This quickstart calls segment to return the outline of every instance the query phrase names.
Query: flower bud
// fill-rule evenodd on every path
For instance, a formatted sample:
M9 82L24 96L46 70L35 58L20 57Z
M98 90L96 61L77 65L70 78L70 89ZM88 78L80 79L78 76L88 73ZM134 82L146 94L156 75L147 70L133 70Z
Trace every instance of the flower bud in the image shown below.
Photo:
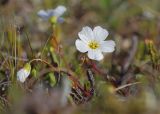
M28 63L26 63L24 67L17 72L17 80L23 83L24 83L26 79L29 75L31 70L31 65Z

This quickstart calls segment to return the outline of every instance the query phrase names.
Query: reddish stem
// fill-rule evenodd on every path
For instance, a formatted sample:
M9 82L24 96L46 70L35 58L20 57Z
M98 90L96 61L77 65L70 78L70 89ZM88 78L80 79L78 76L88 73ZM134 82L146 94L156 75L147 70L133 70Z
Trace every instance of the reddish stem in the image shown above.
M104 74L97 66L94 62L91 62L92 68L98 73L102 75Z

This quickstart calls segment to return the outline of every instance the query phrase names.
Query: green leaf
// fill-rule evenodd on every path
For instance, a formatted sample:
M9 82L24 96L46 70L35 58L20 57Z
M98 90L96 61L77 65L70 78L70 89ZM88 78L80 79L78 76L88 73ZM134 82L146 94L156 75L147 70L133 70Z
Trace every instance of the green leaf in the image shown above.
M52 47L51 46L49 50L53 60L55 63L59 64L59 61L57 56L54 51L54 48Z
M56 79L54 73L50 73L48 74L49 76L49 80L51 88L52 87L54 87L56 83Z

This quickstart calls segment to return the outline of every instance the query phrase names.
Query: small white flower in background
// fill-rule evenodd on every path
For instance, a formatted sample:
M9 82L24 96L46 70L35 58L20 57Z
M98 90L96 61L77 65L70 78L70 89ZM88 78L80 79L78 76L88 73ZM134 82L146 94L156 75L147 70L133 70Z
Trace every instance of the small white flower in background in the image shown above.
M25 63L25 66L17 72L17 80L23 83L24 83L26 79L29 75L31 70L31 66L28 62L26 65Z
M115 42L111 40L105 41L105 40L107 37L109 33L108 32L108 31L99 26L97 26L92 30L90 27L86 26L87 27L83 27L82 31L79 32L78 35L80 39L77 39L75 43L77 50L83 53L88 52L88 57L91 59L100 61L101 60L104 58L102 52L113 52L115 49Z
M58 22L59 23L61 23L65 20L61 17L66 10L66 7L61 5L59 6L54 9L50 9L45 11L46 10L41 10L37 13L39 17L40 16L42 19L46 20L50 20L49 21L54 24Z

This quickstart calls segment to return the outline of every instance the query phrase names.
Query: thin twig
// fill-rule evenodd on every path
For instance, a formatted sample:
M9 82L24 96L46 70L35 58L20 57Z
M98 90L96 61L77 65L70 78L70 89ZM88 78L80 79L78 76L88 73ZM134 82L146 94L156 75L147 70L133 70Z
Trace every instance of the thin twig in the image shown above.
M41 51L41 59L42 57L42 56L46 47L48 43L52 37L52 36L51 34L45 43Z
M136 83L131 83L120 86L115 89L114 92L121 90L119 89L124 89L124 88L134 85L142 83L140 82L134 82Z
M26 37L28 41L30 49L31 49L32 57L34 57L33 48L32 50L31 42L27 33L26 31L25 33Z
M133 43L131 50L129 51L129 55L124 64L123 69L122 67L123 71L121 72L126 73L135 56L137 50L138 40L137 36L135 34L132 39L132 45Z

